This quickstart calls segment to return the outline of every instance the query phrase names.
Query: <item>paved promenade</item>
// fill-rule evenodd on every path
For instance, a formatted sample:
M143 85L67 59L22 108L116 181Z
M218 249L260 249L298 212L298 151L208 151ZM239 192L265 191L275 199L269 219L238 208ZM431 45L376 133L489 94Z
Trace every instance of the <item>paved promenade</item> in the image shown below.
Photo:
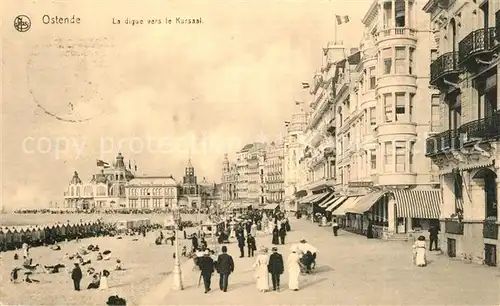
M178 292L170 291L172 279L168 278L143 300L143 305L305 305L500 305L500 269L454 261L436 253L429 254L429 266L424 268L414 267L411 261L411 242L392 242L370 239L341 231L339 237L334 237L330 229L319 227L304 220L291 220L292 229L287 238L287 244L279 248L285 259L289 254L291 243L297 243L300 239L305 238L318 249L318 265L315 274L300 277L301 289L297 292L287 290L287 271L282 277L282 292L261 293L256 290L252 268L253 258L240 258L235 242L228 245L229 252L235 260L235 273L231 274L228 292L221 292L218 287L218 275L214 274L211 293L204 294L203 284L197 287L199 275L192 271L192 263L183 265L183 277L185 290ZM257 237L257 245L271 246L271 236Z

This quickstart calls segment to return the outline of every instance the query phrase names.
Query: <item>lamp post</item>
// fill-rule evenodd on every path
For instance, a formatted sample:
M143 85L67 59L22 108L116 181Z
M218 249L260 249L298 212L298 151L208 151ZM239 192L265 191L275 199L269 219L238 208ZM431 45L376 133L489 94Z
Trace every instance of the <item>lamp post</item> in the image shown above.
M179 208L176 206L173 210L173 214L175 222L175 255L173 272L173 280L172 289L176 291L183 290L182 278L182 274L180 265L179 248L179 229L181 222L181 217Z

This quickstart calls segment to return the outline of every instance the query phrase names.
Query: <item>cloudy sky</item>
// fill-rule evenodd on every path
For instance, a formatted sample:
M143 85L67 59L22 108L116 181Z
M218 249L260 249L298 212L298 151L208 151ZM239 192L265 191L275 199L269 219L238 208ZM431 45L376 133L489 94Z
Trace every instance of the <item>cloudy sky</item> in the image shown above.
M99 3L95 2L71 1L71 5L54 1L23 2L11 0L3 2L2 53L2 203L6 208L46 206L50 200L62 202L62 194L75 169L85 181L96 171L96 159L112 161L119 151L138 165L139 173L149 175L172 175L179 179L190 154L200 180L219 181L221 160L226 152L231 156L247 142L272 140L282 133L284 124L294 110L294 99L307 100L307 95L301 89L300 82L309 80L322 62L322 47L334 38L334 14L349 15L351 23L339 27L338 39L356 46L361 36L361 19L372 0L249 1L248 5L238 1L192 1L143 1L139 6L126 1ZM20 33L13 27L16 15L27 15L32 22L29 31ZM80 24L43 24L53 17L73 17L80 18ZM175 24L177 18L202 18L203 24ZM144 22L136 25L126 24L126 19ZM149 20L161 19L161 24L148 24ZM165 19L172 19L172 24L166 24Z

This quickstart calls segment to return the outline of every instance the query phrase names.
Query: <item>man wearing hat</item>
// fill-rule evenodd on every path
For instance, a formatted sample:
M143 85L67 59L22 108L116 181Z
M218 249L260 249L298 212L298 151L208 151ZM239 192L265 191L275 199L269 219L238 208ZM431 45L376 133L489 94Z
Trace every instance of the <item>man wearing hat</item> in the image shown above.
M274 253L270 255L270 257L268 265L268 270L271 275L273 287L274 292L275 290L279 291L280 287L280 275L283 274L284 270L284 264L282 255L278 253L278 248L276 247L272 247L272 252Z
M208 293L211 289L211 278L214 271L215 265L213 260L210 256L210 251L206 250L203 255L203 257L201 257L197 260L197 264L200 269L203 280L204 281L205 293Z
M223 245L221 249L222 253L218 256L216 264L217 270L220 276L219 283L220 290L224 292L227 292L229 275L234 271L234 262L232 256L228 255L227 252L227 247Z
M81 269L78 262L75 262L74 265L71 275L72 281L73 279L74 289L76 291L80 291L80 283L83 276Z

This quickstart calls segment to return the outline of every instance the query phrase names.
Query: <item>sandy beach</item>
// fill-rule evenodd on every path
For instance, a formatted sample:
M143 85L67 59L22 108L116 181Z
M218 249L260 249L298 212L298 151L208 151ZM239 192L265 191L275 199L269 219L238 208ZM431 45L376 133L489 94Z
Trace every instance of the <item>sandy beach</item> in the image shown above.
M157 232L149 232L145 238L141 236L123 236L122 240L115 237L107 237L83 239L79 242L72 241L61 243L61 251L53 251L48 247L31 248L31 255L34 264L39 262L40 266L62 263L70 269L67 273L63 268L58 274L37 273L32 275L32 278L41 281L37 283L27 283L21 282L14 284L9 281L11 270L17 266L22 267L22 259L14 261L14 254L18 253L22 257L22 250L12 251L0 253L0 278L2 282L2 287L0 293L0 304L15 305L104 305L109 295L118 295L127 299L127 305L136 305L145 294L161 282L171 271L173 267L173 255L176 247L169 245L154 245L155 238L160 234ZM85 275L81 283L82 291L74 291L69 271L73 268L74 260L63 260L65 253L73 254L81 247L86 247L90 244L99 245L101 252L105 250L112 250L111 259L107 261L95 261L97 252L90 252L87 257L92 260L91 264L82 267L82 272L86 271L88 266L94 267L97 271L105 269L111 271L108 290L86 289L91 280L91 276ZM119 257L125 270L121 271L115 271L116 261ZM181 239L181 244L185 243L190 246L190 241ZM23 269L20 273L20 279L24 273Z

